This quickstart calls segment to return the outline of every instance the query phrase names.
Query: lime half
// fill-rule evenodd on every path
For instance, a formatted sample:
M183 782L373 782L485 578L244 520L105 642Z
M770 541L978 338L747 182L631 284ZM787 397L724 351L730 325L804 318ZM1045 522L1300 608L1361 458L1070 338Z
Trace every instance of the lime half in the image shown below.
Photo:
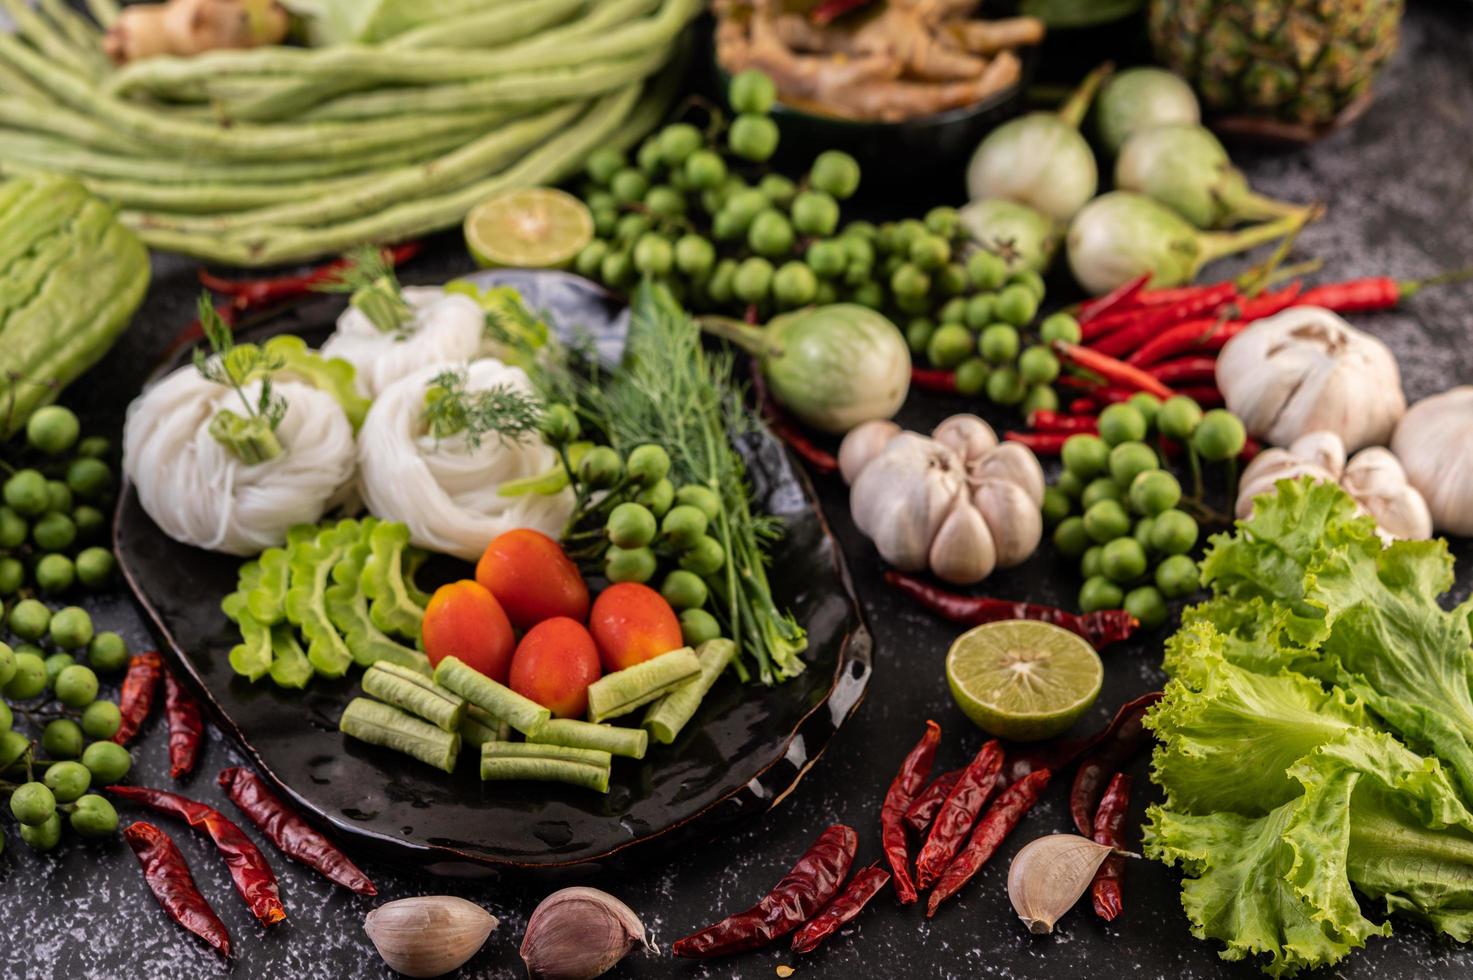
M561 190L540 187L509 190L478 203L465 218L464 233L469 251L481 267L549 268L566 266L593 239L594 225L589 209L578 199Z
M981 625L960 636L953 644L946 659L947 678L956 703L968 717L984 731L1001 738L1022 741L1050 738L1064 732L1093 704L1101 689L1103 673L1100 657L1086 640L1060 627L1035 621L1011 620Z

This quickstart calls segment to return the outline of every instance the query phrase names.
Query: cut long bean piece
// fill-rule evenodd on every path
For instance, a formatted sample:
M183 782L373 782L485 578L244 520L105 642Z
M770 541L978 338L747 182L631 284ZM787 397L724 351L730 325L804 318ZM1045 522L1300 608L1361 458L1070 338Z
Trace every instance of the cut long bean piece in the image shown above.
M494 741L481 746L482 759L497 757L528 759L541 759L575 763L605 768L611 765L612 758L610 753L605 751L531 742Z
M551 757L526 757L500 754L492 750L495 743L488 743L481 748L480 775L483 780L520 780L561 782L592 789L603 794L608 791L610 767Z
M512 727L526 735L534 735L551 717L549 710L475 670L454 657L446 657L436 666L434 678L436 682L497 718L506 720Z
M641 760L646 754L649 734L645 730L592 723L575 719L551 719L528 741L547 745L599 750L618 756Z
M588 691L590 721L597 722L624 715L657 699L685 682L698 676L701 670L701 663L692 650L687 647L665 653L644 662L604 676L589 686Z
M349 702L339 721L339 730L356 739L403 753L444 771L453 773L460 748L460 735L456 732L448 732L392 706L361 697Z
M362 686L364 692L379 700L409 712L448 732L458 731L466 704L464 699L413 670L383 660L370 667L363 675Z
M465 712L462 717L459 729L463 743L479 748L488 742L509 740L512 729L509 723L495 717L477 705L467 702Z
M701 666L698 675L680 685L650 706L641 724L656 740L664 744L670 744L695 713L701 702L736 654L736 644L728 639L720 638L703 643L696 653Z

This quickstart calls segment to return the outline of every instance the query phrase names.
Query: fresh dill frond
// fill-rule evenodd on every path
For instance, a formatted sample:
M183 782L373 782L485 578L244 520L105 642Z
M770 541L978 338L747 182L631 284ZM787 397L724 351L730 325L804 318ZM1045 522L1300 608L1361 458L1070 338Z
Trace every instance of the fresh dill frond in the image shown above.
M236 345L231 330L217 311L208 293L202 293L198 302L198 320L211 353L197 347L193 356L194 367L206 380L232 389L237 394L249 418L261 418L273 432L284 417L288 407L286 401L273 388L270 375L284 366L284 361L254 344ZM243 387L257 376L262 380L256 399L252 402Z
M479 448L486 436L493 434L503 442L519 442L538 431L543 413L541 402L534 396L504 384L473 392L467 390L467 373L463 370L447 370L433 377L426 389L423 421L429 431L437 440L463 434L470 447Z
M401 337L413 319L413 312L404 297L392 263L386 251L374 246L362 246L348 253L344 265L322 281L312 285L313 291L350 294L350 305L364 314L378 330Z

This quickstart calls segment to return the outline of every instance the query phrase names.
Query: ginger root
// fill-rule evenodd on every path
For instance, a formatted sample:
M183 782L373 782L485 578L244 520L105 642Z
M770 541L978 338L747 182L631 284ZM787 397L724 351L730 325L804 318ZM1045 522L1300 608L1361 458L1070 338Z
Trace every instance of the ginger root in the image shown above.
M279 43L285 38L290 22L289 13L275 0L169 0L165 3L137 4L124 8L104 38L104 51L117 64L163 55L190 56L213 50L249 48Z

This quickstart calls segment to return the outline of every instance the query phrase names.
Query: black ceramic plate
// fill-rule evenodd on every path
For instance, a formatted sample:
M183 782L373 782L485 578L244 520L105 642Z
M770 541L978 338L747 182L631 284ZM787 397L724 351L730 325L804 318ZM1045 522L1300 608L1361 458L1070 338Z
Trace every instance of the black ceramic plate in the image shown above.
M443 875L613 867L772 808L790 792L859 703L871 672L871 641L838 548L819 510L811 487L777 442L767 436L743 447L758 506L784 518L788 530L773 559L772 584L780 603L791 608L810 634L806 673L772 690L742 685L729 675L719 682L675 745L653 746L644 761L617 760L608 796L548 785L479 782L469 765L449 776L392 752L348 740L335 729L342 708L358 691L357 677L314 681L303 692L283 691L263 680L254 685L233 674L225 658L235 639L218 603L234 586L239 560L174 543L144 513L132 488L124 487L115 524L115 545L126 579L174 662L191 678L221 727L238 741L260 771L307 813L381 857ZM561 330L593 331L605 353L617 349L626 322L620 305L585 280L561 273L503 272L478 273L485 281L515 284ZM294 331L313 344L326 335L342 303L324 299L261 328L260 336Z

